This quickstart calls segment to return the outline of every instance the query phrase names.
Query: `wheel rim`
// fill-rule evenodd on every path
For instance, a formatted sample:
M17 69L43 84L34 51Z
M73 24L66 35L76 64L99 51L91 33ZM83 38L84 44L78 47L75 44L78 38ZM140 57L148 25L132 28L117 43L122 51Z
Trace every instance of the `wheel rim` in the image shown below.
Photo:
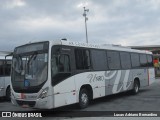
M138 85L136 83L135 85L135 92L137 93L139 89Z
M88 101L88 97L86 93L83 93L81 96L81 101L83 105L87 104Z

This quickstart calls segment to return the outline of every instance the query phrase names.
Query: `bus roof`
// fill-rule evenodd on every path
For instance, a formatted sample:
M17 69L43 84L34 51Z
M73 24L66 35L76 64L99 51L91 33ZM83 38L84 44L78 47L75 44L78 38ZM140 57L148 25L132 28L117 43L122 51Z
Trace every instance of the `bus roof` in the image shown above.
M33 43L44 42L48 41L51 45L58 45L73 46L77 47L92 48L99 49L114 50L121 51L132 52L139 53L152 54L152 52L144 50L131 49L130 47L118 45L110 44L92 44L88 43L87 45L87 43L75 42L64 40L46 40L42 41L36 41L30 42L24 45L32 44Z
M153 53L149 51L141 50L131 49L130 47L118 45L110 44L100 44L102 45L98 44L92 44L88 43L90 44L85 43L75 42L60 40L54 40L52 41L48 41L53 45L61 45L72 46L79 47L90 48L103 49L110 50L125 51L129 52L142 53L151 54Z

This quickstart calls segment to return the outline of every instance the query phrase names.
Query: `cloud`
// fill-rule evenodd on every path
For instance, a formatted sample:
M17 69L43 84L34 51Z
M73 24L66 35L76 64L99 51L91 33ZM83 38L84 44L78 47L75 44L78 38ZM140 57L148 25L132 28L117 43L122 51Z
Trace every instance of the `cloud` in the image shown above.
M1 8L8 9L13 9L18 7L22 7L26 5L26 2L23 0L11 0L13 1L9 0L5 0L5 3L0 5L3 7ZM2 1L2 3L3 3L3 2Z
M74 21L68 21L60 20L50 17L44 17L42 18L24 18L20 19L17 21L16 22L17 25L22 26L24 27L22 28L28 31L33 31L41 29L53 29L51 28L58 29L63 29L73 31L79 30L78 29L81 26L78 24L82 22L80 21L82 20L78 19ZM77 29L75 29L75 25L76 27Z
M65 37L72 41L76 41L85 42L85 32L83 12L83 5L90 11L86 14L89 19L87 22L89 42L93 43L108 44L106 43L115 44L119 44L131 46L136 45L143 45L158 44L158 40L160 37L159 33L160 29L159 27L160 25L160 0L133 0L135 1L127 0L100 0L102 1L94 0L57 0L59 1L51 0L4 0L0 0L0 24L1 28L0 33L0 40L1 44L0 46L0 50L13 50L15 46L26 43L33 40L49 40L60 39Z

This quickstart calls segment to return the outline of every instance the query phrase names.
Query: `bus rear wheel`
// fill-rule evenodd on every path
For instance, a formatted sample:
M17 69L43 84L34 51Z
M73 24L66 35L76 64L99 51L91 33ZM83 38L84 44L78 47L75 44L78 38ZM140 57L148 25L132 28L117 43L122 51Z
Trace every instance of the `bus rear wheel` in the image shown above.
M89 104L89 95L87 89L84 88L80 90L79 97L79 106L81 109L86 108Z
M132 91L132 94L137 94L139 91L140 86L138 81L136 80L135 79Z

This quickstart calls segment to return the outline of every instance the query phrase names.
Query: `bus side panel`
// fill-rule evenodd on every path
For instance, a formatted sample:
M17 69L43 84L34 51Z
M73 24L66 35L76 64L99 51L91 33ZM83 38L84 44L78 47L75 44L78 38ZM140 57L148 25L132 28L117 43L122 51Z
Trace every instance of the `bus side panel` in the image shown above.
M148 85L150 85L155 82L155 72L154 68L149 68L148 71L148 76L149 82L148 80Z
M154 68L148 68L150 69L145 68L141 69L134 69L130 70L132 71L132 78L134 83L135 78L138 78L140 81L140 87L142 87L147 86L151 84L155 81L155 77ZM132 85L133 87L133 84Z
M143 82L141 82L141 87L144 86L148 86L148 70L149 69L146 68L142 69L142 72Z
M5 86L4 77L0 77L0 97L5 96Z
M105 78L104 74L105 76L105 71L100 71L96 72L88 72L77 74L75 77L76 89L78 93L77 94L77 102L79 102L79 93L82 86L86 85L90 85L92 87L93 93L93 100L94 98L98 98L104 96L105 96Z
M93 100L94 98L98 98L104 96L105 96L105 71L100 71L96 72L92 72L92 73L88 75L88 78L91 80L89 81L93 89Z
M106 89L106 95L119 93L120 92L126 91L131 89L132 85L132 72L129 70L117 70L113 71L107 71L106 74L106 80L107 78L110 82L109 83L109 90L107 87ZM108 92L107 90L108 89Z
M58 107L71 104L76 103L76 92L75 85L74 76L71 77L67 79L66 79L55 86L53 87L54 101L54 107Z
M143 68L145 69L133 69L132 71L133 75L133 79L134 81L136 77L137 78L140 80L140 87L147 86L148 84L148 74L147 76L148 72L147 74L147 68Z

